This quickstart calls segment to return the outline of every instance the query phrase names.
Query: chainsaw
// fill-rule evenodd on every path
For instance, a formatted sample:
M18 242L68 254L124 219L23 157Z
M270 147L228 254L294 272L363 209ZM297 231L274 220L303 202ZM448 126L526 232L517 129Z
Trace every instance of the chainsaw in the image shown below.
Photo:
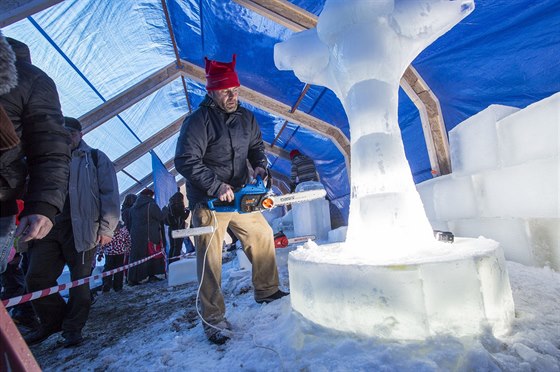
M271 178L269 175L267 185L265 185L260 175L257 175L255 183L246 185L238 190L234 192L234 200L230 202L221 201L216 198L208 201L208 208L217 212L228 212L249 213L269 210L276 207L281 206L318 199L325 197L326 193L325 189L317 190L311 190L300 192L281 195L275 195L271 189Z
M309 235L291 238L289 238L281 231L280 231L274 235L274 238L275 248L284 248L288 246L289 245L299 243L304 243L308 241L309 240L315 240L315 236L313 235Z

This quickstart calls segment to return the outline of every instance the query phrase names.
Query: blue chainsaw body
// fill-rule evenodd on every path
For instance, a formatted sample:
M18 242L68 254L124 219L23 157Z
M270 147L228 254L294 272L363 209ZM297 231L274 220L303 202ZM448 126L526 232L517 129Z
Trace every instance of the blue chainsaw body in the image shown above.
M234 193L235 196L233 202L225 202L221 201L217 198L208 201L208 208L217 212L229 212L248 213L265 210L262 206L262 200L271 194L271 189L265 185L261 177L257 175L255 183L246 185Z

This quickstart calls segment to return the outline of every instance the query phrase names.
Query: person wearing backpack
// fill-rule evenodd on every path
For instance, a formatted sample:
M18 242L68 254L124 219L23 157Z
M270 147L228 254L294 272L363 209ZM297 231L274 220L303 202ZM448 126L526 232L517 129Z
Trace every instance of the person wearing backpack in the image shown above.
M25 281L30 292L54 286L66 264L69 268L71 279L76 280L90 276L97 245L105 245L111 241L119 219L120 209L118 186L115 170L112 162L102 151L91 148L82 140L82 125L76 118L64 117L65 127L70 134L72 151L68 192L62 212L55 218L55 225L49 234L41 240L33 241L29 247L29 266ZM87 321L91 304L89 285L82 285L70 289L70 297L67 305L59 293L36 299L32 303L41 323L39 329L23 337L29 345L40 343L54 333L62 330L62 343L65 348L80 344L83 340L81 332Z

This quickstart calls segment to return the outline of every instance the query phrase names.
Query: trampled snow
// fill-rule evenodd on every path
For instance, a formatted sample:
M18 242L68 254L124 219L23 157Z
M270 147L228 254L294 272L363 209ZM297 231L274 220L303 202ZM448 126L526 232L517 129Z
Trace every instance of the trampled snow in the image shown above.
M509 261L507 266L517 313L506 336L495 337L487 331L476 337L457 337L451 333L428 338L424 341L394 341L377 338L366 338L325 329L307 321L292 311L289 297L264 305L256 304L253 299L250 270L239 270L237 258L224 265L223 285L228 318L233 325L235 333L232 339L224 346L219 347L207 341L194 307L197 283L167 289L165 282L125 288L122 292L101 294L92 308L90 318L84 330L85 344L74 349L56 348L57 336L53 336L42 344L30 348L45 371L71 370L90 371L206 371L210 370L241 371L501 371L560 371L560 274L547 268L528 267ZM287 257L288 249L277 252L281 283L284 288L288 287ZM331 291L340 291L343 283L338 287L332 287Z

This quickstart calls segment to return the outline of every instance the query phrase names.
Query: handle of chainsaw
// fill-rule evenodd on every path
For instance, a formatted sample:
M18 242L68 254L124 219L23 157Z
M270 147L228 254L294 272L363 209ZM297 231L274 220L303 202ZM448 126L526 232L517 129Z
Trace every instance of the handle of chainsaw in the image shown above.
M215 198L210 200L207 203L209 210L216 210L216 207L215 203L223 203L225 204L219 206L222 212L236 212L238 208L236 207L235 200L230 203L220 201L218 198Z
M239 212L239 201L238 192L244 188L241 188L234 191L234 200L231 202L223 202L216 198L212 199L207 202L208 208L211 210L216 210L216 204L220 204L219 206L221 211L226 212ZM253 185L257 188L266 189L270 190L271 184L271 178L270 171L267 167L267 185L265 186L263 181L260 175L256 175L255 181Z

